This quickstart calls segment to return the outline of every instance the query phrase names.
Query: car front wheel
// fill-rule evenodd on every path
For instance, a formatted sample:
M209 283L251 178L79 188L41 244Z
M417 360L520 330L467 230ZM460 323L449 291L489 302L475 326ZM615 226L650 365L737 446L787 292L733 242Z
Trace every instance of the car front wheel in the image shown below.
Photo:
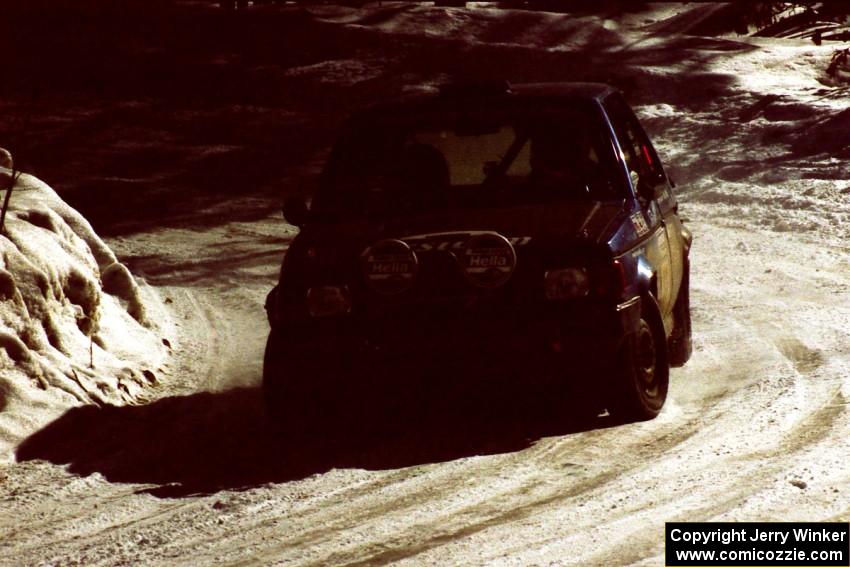
M626 338L620 350L617 369L608 409L610 414L616 418L626 421L640 421L652 419L659 414L666 400L669 384L669 367L665 336L657 305L650 295L643 299L640 321L637 330Z
M321 432L323 419L327 417L323 410L325 406L317 388L310 386L310 370L305 361L290 349L286 349L286 341L273 330L270 334L266 345L263 368L263 396L265 404L266 414L273 427L281 434L291 439L303 438Z

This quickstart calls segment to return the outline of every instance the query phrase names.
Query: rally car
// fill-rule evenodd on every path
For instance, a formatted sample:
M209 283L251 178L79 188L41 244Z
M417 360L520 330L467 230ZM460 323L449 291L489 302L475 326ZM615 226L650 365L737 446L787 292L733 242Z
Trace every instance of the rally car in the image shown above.
M599 414L603 409L623 420L649 420L660 412L667 396L670 366L684 365L692 353L689 297L689 254L692 236L679 217L672 184L643 128L620 92L604 84L485 84L447 86L371 106L350 118L330 156L308 207L305 198L288 198L283 215L301 230L285 254L279 282L265 301L271 329L265 353L263 387L269 415L296 431L331 416L354 395L449 381L473 380L472 374L434 371L467 360L487 374L507 372L515 385L546 383L553 393L571 392L578 409Z

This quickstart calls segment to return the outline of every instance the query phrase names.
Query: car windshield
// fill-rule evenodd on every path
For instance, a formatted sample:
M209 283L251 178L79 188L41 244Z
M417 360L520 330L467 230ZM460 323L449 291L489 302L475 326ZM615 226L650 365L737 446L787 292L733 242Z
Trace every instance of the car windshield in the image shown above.
M616 176L617 164L612 143L602 127L599 115L592 112L549 112L532 113L445 113L361 118L352 122L333 151L321 188L312 205L316 212L381 213L402 214L449 207L480 207L538 203L556 200L617 200L625 198L625 189Z

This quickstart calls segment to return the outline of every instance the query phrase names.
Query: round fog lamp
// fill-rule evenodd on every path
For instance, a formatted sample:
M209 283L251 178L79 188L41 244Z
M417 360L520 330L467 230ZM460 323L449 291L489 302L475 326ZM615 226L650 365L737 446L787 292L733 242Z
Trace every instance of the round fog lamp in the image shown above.
M468 281L476 287L485 288L497 288L506 283L513 273L517 260L514 248L506 238L496 233L480 233L471 237L467 243L462 253L458 254L458 259Z
M418 270L418 259L414 251L403 240L389 239L378 242L364 251L361 256L362 267L366 283L373 291L386 295L392 295L402 293L412 287Z

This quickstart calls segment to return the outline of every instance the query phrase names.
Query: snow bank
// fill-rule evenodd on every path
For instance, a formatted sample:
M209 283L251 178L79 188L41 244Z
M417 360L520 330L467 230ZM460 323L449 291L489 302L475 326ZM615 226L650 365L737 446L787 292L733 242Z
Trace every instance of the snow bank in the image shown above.
M32 176L23 175L17 180L0 240L0 461L10 459L9 449L16 442L69 406L86 403L121 404L133 401L142 388L157 380L155 371L167 355L163 339L170 331L164 308L150 287L139 285L82 216L64 202L49 186ZM11 171L0 168L0 187L8 187Z
M367 28L398 36L409 35L460 41L466 44L493 44L557 50L592 44L597 50L622 45L621 34L607 27L617 27L612 20L600 21L596 18L536 11L506 10L495 8L447 8L421 4L408 4L379 6L375 4L360 8L348 8L340 6L315 6L310 8L311 13L323 21L354 27Z

